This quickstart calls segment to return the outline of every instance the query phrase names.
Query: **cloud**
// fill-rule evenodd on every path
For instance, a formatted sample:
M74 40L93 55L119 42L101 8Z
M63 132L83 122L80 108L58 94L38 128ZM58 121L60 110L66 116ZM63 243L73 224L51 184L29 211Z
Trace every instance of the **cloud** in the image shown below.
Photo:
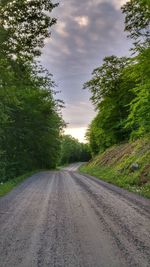
M128 55L130 44L124 32L124 18L119 7L127 1L123 0L62 0L59 7L55 9L55 13L52 15L58 18L57 25L53 27L51 39L46 41L46 45L43 50L43 54L41 59L43 64L54 74L54 77L58 85L58 89L62 91L59 97L63 98L66 103L66 108L63 112L65 120L70 122L70 127L86 127L94 115L91 103L89 101L90 94L86 90L82 90L83 83L90 79L92 70L96 67L102 65L102 59L106 56L114 54L118 56ZM83 102L88 104L86 108L83 104Z
M92 119L95 114L93 107L90 102L84 102L76 101L76 102L72 104L72 103L66 105L66 107L63 111L63 115L65 116L68 127L72 128L83 127L87 127L87 126ZM69 109L69 113L68 111Z
M56 26L52 32L52 42L47 43L44 52L43 58L48 67L53 69L60 74L64 72L64 65L70 66L68 70L70 74L73 72L75 66L81 68L92 69L92 67L101 62L102 58L108 54L114 53L118 54L122 54L122 50L124 49L126 54L127 48L127 43L125 39L125 35L123 32L123 17L120 10L119 11L116 7L120 1L114 0L108 0L104 2L100 1L83 0L78 2L74 0L64 0L64 4L57 8L58 18L58 22ZM57 51L57 55L56 57L60 59L58 65L56 60L56 64L52 66L51 61L55 56ZM62 54L62 50L67 52L63 53ZM91 6L93 2L93 9ZM90 60L91 64L88 64Z
M130 0L114 0L114 3L119 10L121 6L125 4L125 3L129 1Z
M56 32L62 37L68 37L68 34L66 30L66 23L62 21L58 21L56 28Z
M86 16L78 16L80 17L75 17L75 19L74 19L80 27L84 27L88 26L89 22L89 18Z

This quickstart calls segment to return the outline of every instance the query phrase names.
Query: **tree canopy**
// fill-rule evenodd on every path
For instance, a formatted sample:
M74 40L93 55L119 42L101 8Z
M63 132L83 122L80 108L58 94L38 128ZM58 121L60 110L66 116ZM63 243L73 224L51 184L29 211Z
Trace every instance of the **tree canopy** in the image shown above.
M125 31L128 31L129 36L133 41L134 49L136 50L136 54L130 58L123 57L119 58L113 55L114 56L105 57L102 65L93 71L91 80L90 80L84 84L84 89L90 90L91 94L91 100L97 110L97 114L96 116L89 126L87 133L87 139L89 140L91 149L93 154L99 153L114 144L126 141L133 138L137 138L150 133L150 38L150 5L148 0L130 0L121 8L125 16Z
M131 0L121 7L122 11L125 15L125 31L127 31L130 38L134 40L134 43L135 47L139 49L139 48L147 46L147 48L150 44L150 4L149 0Z
M0 4L1 19L0 32L1 37L0 40L1 47L0 56L0 70L1 74L0 81L0 118L1 122L0 131L0 179L3 180L9 179L28 171L36 169L53 168L58 163L61 146L61 135L64 124L62 119L60 110L62 102L54 99L55 89L54 91L55 84L53 80L52 75L35 61L35 56L40 55L44 43L44 39L50 36L50 28L57 20L50 17L50 13L57 5L48 0L31 1L25 0L13 1L9 0L5 1L2 0Z
M81 143L76 139L69 135L64 135L62 136L61 151L60 164L62 165L70 163L79 162L83 162L88 161L91 157L90 149L88 144Z
M41 54L41 49L44 45L44 39L50 36L50 27L56 23L56 19L50 16L51 11L59 4L54 4L49 0L13 0L15 1L7 0L1 0L0 6L1 24L1 33L2 41L3 45L1 46L3 53L20 58L30 58Z

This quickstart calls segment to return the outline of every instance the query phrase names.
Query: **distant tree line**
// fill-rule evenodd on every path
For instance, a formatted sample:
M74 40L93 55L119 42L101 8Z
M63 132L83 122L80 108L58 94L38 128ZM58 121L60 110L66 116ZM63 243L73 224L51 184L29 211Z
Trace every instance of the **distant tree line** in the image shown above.
M54 88L55 84L51 76L37 61L36 57L41 54L41 49L44 45L44 39L50 36L50 27L56 23L56 19L49 16L51 12L57 5L48 0L34 0L30 1L24 0L17 1L5 0L1 0L0 5L0 181L6 180L31 170L38 169L51 168L55 167L59 160L61 144L61 134L64 123L61 116L60 109L63 103L54 99Z
M87 137L93 154L96 154L115 144L144 136L150 134L150 0L129 0L121 9L125 16L125 29L128 33L128 37L133 40L132 55L130 58L124 57L119 58L113 55L108 57L105 57L102 65L93 71L91 80L90 80L84 84L84 89L89 89L91 93L91 100L97 110L97 114L89 126L87 133Z
M90 160L91 156L91 154L90 149L88 144L81 143L76 139L69 135L63 135L62 140L61 146L61 150L60 165L64 165L69 163L80 162L85 162Z

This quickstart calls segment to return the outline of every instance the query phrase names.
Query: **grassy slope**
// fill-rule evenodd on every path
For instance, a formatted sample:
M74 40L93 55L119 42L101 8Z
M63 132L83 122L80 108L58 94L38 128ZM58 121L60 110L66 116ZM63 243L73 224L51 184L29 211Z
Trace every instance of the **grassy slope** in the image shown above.
M88 164L81 166L80 171L97 177L108 182L127 189L130 191L138 193L146 197L150 198L150 140L147 138L141 139L133 143L129 143L123 144L109 148L104 153L97 156L91 161ZM130 167L132 163L138 163L139 169L133 172Z
M33 174L37 173L35 172L37 171L33 171L28 173L27 173L21 176L15 178L4 183L0 183L0 197L1 197L8 193L9 192L15 187L22 182L27 178Z

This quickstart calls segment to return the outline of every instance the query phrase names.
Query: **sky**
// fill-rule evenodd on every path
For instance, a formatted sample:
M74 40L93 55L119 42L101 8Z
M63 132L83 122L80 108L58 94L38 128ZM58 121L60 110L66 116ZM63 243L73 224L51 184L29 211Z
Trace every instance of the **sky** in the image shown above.
M87 127L95 115L94 107L92 105L90 101L90 92L87 90L83 90L83 84L90 79L93 69L101 65L104 57L112 55L124 56L129 54L130 43L124 31L124 18L120 9L121 5L127 1L125 0L61 0L59 6L50 14L57 18L57 23L51 30L51 38L46 40L41 59L43 64L53 75L57 85L57 91L62 91L56 97L65 101L65 107L62 112L64 120L67 124L67 127L64 132L73 136L83 143L85 141L84 137Z

